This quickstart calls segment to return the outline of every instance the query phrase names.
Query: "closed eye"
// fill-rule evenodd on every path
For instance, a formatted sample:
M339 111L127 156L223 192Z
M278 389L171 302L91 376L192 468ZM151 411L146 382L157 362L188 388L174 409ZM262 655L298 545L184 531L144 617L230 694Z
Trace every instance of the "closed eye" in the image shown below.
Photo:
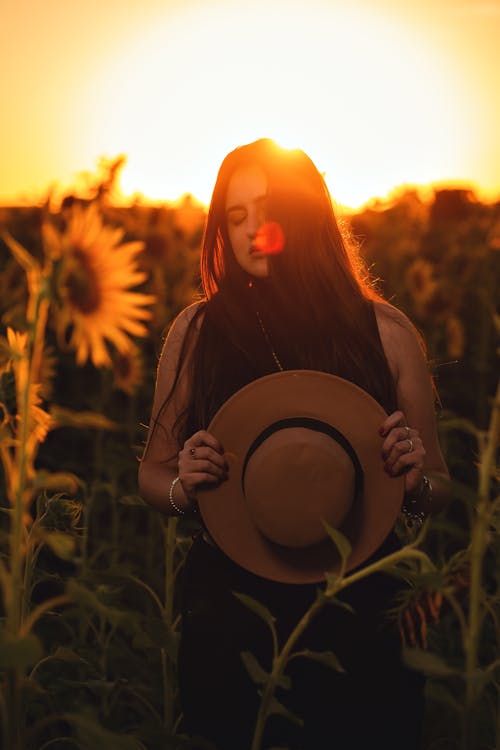
M242 208L233 208L228 211L227 216L228 221L231 225L236 226L242 223L247 217L247 213L246 209Z

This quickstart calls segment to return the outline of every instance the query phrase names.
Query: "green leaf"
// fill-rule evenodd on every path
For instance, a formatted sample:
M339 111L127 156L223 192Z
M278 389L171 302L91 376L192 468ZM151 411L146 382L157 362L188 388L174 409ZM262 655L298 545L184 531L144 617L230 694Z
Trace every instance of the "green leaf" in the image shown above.
M241 658L247 671L254 683L264 685L269 681L270 674L264 670L255 657L251 652L245 651L241 653Z
M328 597L328 603L340 607L351 614L355 614L355 609L348 603L334 596L330 596L332 597Z
M354 615L355 611L354 608L348 603L338 598L334 595L336 591L335 584L342 579L334 574L327 574L327 579L328 587L323 591L317 591L317 599L326 604L337 606ZM333 592L332 589L332 583L333 585Z
M38 638L32 633L26 636L13 636L4 630L0 630L0 668L5 669L19 668L23 669L33 665L42 658L43 654L42 646Z
M159 618L151 617L145 620L135 622L135 630L132 641L132 645L135 649L145 651L163 648L174 661L177 657L178 645L178 634L163 621Z
M68 581L66 592L69 598L84 609L90 610L98 614L104 619L115 625L129 618L130 614L124 611L106 605L101 602L94 592L83 586L77 583L73 578Z
M21 245L7 232L3 231L1 235L12 254L21 267L27 272L35 271L39 273L41 272L40 265L36 259Z
M133 506L139 506L148 508L149 507L142 497L138 495L125 495L116 499L120 505Z
M264 670L255 657L251 652L246 651L241 653L242 660L253 682L260 685L266 684L270 678L270 674ZM287 690L291 688L291 679L286 675L280 675L276 681L276 684L280 687Z
M63 646L59 646L56 650L51 656L51 658L70 663L89 663L89 662L71 649Z
M55 555L61 559L70 561L74 557L77 541L75 537L61 531L49 531L45 530L41 527L38 526L37 535L52 551Z
M36 490L57 490L71 494L75 494L82 484L81 480L74 474L66 472L50 472L43 470L38 470L35 475L34 486Z
M120 428L117 423L110 420L100 413L88 411L77 412L54 404L50 409L50 415L55 421L58 427L71 427L87 429L88 428L93 428L101 430L116 430Z
M303 656L317 662L322 663L336 671L344 674L345 670L340 663L336 655L332 651L316 652L309 650L303 650L293 654L292 658Z
M114 750L145 750L145 747L139 739L130 735L122 734L108 730L101 726L96 719L91 716L86 716L82 714L68 713L61 717L68 721L73 727L83 750L95 750L98 748L111 748Z
M282 716L286 718L291 722L299 726L303 726L303 719L298 717L287 709L275 696L272 696L270 701L269 710L269 715L276 714Z
M430 680L426 688L426 692L429 700L433 703L440 703L451 709L459 714L463 711L463 707L456 698L450 688L440 680L439 682Z
M414 649L403 649L402 657L405 664L412 669L422 672L430 676L442 677L460 674L456 670L450 667L440 656L421 649L416 648Z
M351 553L352 547L348 539L342 533L325 522L322 522L328 534L334 543L341 557L343 565L345 564Z
M450 418L440 422L439 427L440 431L445 432L455 430L473 435L477 440L480 432L473 422L464 418Z
M247 595L232 591L233 595L243 603L248 608L265 621L267 625L273 629L276 619L266 607L258 601Z
M326 572L325 577L327 584L327 588L325 594L327 599L328 598L338 591L340 587L342 581L342 577L338 573Z

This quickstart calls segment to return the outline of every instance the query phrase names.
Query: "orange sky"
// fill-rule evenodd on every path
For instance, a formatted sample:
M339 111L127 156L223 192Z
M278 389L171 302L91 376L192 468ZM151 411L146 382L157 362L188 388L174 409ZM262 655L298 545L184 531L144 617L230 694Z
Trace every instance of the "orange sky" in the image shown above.
M251 0L15 0L2 0L0 8L0 97L0 203L39 200L55 181L65 187L74 185L78 173L95 170L99 157L126 153L129 158L121 179L124 195L140 192L153 199L174 199L186 191L208 201L219 163L227 151L239 144L267 134L285 145L304 147L324 173L336 201L353 207L402 183L454 180L476 184L486 198L500 195L500 0Z

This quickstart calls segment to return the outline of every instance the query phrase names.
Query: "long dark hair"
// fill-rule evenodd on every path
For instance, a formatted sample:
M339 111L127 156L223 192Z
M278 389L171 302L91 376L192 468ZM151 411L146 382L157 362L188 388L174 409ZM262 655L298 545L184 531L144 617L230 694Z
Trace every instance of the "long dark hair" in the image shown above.
M387 408L395 405L395 388L378 335L372 302L380 299L359 256L356 246L342 233L336 220L330 194L323 178L304 151L280 149L271 139L261 139L230 152L220 166L210 205L202 244L201 271L204 299L188 328L183 347L185 352L192 336L197 335L190 371L190 402L177 421L179 445L196 430L208 427L211 418L225 400L246 383L277 369L275 353L284 369L315 369L340 375L362 387ZM269 275L264 279L255 279L242 270L234 256L228 236L225 207L229 181L236 170L250 165L259 165L267 176L267 218L280 224L286 238L282 253L269 256ZM204 314L199 334L197 319ZM260 325L259 317L264 324L265 335Z

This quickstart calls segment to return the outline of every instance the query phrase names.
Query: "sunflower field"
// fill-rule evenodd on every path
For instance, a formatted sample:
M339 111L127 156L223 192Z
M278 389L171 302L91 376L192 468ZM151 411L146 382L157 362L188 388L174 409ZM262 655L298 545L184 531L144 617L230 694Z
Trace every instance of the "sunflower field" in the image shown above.
M178 204L120 206L113 201L113 186L122 161L109 162L84 197L69 193L56 203L49 197L43 206L0 208L0 644L0 747L6 750L121 750L212 747L203 739L182 734L176 684L176 654L178 635L178 577L196 522L165 518L145 505L138 492L137 470L147 431L158 358L169 322L199 294L198 266L205 211L190 195ZM498 360L500 265L500 203L484 205L469 190L437 190L425 201L416 190L406 189L387 202L374 204L342 221L360 248L384 296L408 314L424 337L440 401L437 413L441 442L451 474L452 504L417 533L405 529L408 553L398 568L410 584L406 597L387 614L397 619L408 664L428 675L424 750L500 748L500 503L497 462L500 415ZM252 750L261 746L257 731Z

